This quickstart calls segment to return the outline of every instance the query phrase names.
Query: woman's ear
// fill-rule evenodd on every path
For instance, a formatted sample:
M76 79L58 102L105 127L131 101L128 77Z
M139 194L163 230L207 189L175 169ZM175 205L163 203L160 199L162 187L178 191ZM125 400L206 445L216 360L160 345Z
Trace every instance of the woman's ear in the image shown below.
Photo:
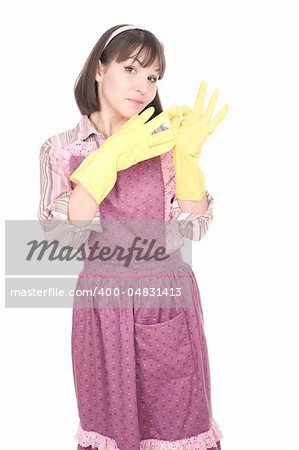
M102 82L102 76L104 73L104 66L99 60L97 67L96 74L96 78L95 76L96 81L101 82Z

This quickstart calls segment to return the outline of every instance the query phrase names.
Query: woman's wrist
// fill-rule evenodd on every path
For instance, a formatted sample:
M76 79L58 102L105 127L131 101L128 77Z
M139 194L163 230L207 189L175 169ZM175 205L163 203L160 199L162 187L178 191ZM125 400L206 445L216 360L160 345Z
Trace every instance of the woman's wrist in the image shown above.
M198 201L182 200L178 198L178 202L181 210L182 210L182 212L203 214L207 211L208 207L208 203L207 194L205 193L202 199Z
M176 160L175 167L175 187L176 197L181 200L186 201L196 201L198 202L202 200L206 192L204 175L201 169L198 164L198 160L193 158L194 159L182 160L183 159Z

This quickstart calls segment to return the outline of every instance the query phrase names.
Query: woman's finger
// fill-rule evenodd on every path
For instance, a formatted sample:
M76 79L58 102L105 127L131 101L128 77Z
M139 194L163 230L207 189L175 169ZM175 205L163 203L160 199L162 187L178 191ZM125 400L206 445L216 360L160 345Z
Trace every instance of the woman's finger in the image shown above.
M155 110L155 108L153 107L149 107L140 114L140 115L136 113L122 125L119 131L122 130L126 130L128 127L133 126L137 124L140 125L145 123L153 114Z
M219 91L217 88L213 93L212 95L206 111L205 114L208 120L209 119L210 119L214 110L215 106L216 103L219 95Z
M214 130L224 118L227 113L229 109L229 105L227 103L221 110L211 122L212 130Z
M192 110L192 115L200 116L202 114L203 110L206 93L207 87L207 83L206 81L202 81L200 85L199 89L194 105L193 112Z
M179 133L179 129L175 127L170 127L169 129L150 135L150 147L159 145L160 144L164 144L173 142L173 147L175 144L175 140L177 137Z
M152 132L160 126L164 124L167 120L171 120L172 118L176 116L190 114L191 110L189 107L185 106L179 106L175 105L165 110L151 120L145 125L148 130L148 131Z
M176 129L178 130L180 128L181 124L181 116L177 115L175 116L170 118L170 128Z
M135 122L139 124L145 124L153 114L155 112L155 108L152 106L142 112L141 114L137 115L137 116L133 122ZM128 120L129 123L131 119L134 119L134 117Z

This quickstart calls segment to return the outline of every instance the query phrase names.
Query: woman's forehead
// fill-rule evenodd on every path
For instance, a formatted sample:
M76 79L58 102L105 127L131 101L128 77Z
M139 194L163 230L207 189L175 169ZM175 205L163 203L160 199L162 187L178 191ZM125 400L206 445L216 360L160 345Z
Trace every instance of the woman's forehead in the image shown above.
M139 55L138 54L139 53L134 52L134 53L128 56L126 60L127 61L133 63L137 62L140 66L144 66L144 61L145 63L148 59L148 55L147 55L143 53ZM155 59L149 67L151 67L158 71L160 70L159 63L159 59L156 57Z
M150 59L153 59L152 65L157 64L159 60L158 56L151 47L145 47L141 50L142 46L138 46L128 57L128 59L132 58L130 59L138 60L139 63L142 64Z

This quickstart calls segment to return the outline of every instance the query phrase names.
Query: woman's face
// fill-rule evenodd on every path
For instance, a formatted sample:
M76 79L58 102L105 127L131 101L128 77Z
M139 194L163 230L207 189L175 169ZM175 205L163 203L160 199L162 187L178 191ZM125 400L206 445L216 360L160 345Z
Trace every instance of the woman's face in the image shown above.
M157 61L150 67L143 68L138 60L134 61L132 56L128 60L118 63L113 61L107 66L100 65L96 78L98 82L98 93L101 104L101 110L109 113L116 119L128 119L135 114L140 112L155 98L157 90L157 82L159 74L159 67ZM142 55L139 57L142 62Z

